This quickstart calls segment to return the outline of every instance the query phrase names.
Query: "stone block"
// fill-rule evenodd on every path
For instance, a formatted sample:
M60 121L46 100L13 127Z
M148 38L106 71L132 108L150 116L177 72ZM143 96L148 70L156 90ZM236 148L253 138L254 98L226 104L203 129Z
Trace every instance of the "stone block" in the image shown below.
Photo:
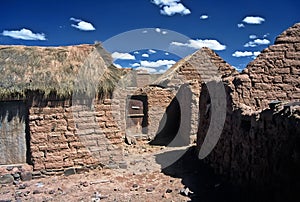
M3 174L5 175L0 176L0 184L13 184L14 181L14 177L10 174Z
M69 168L64 170L64 175L67 176L73 175L76 174L76 169L74 168Z
M32 178L32 173L30 172L21 172L21 180L24 181L30 181Z

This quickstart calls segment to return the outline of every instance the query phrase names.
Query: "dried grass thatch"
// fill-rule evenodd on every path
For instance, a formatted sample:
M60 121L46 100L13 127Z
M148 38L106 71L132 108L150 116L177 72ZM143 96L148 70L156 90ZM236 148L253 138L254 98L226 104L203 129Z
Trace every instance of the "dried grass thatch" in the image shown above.
M18 46L0 46L0 99L8 99L12 97L21 99L26 97L26 92L33 91L38 91L43 93L46 98L50 94L54 94L59 97L68 97L75 93L86 94L90 95L94 93L103 94L107 94L112 92L115 85L123 74L122 70L117 68L112 65L112 60L109 54L102 48L100 44L94 45L85 45L58 47L40 47Z

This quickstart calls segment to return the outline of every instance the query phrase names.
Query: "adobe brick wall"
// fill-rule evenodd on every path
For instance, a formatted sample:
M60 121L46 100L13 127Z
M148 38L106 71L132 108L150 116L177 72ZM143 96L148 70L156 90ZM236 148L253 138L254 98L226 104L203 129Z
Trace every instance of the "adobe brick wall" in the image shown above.
M275 45L271 46L263 51L241 74L225 76L222 78L226 90L227 98L226 120L222 132L221 137L213 151L205 159L214 169L235 184L249 185L253 185L258 188L274 187L287 188L299 179L300 160L299 156L300 140L300 118L299 113L300 109L298 101L300 89L299 72L300 66L298 54L299 50L300 34L300 25L299 23L290 28L277 38ZM199 150L202 145L210 122L211 115L211 111L200 110L200 120L197 143ZM209 101L209 95L206 85L203 84L200 99L200 109L207 109ZM276 99L284 102L276 109L269 109L267 104ZM289 106L289 103L294 103L295 106Z
M81 167L91 165L110 165L114 164L118 167L118 163L122 163L122 145L124 135L117 126L116 121L112 115L112 104L111 99L104 99L102 100L95 100L91 109L89 105L81 104L76 104L72 106L69 100L65 101L58 100L52 101L48 101L47 106L42 106L34 105L29 108L30 147L34 170L59 170L70 167ZM113 106L117 112L116 106Z
M190 119L190 130L186 133L191 136L191 142L195 137L198 131L199 119L199 98L201 90L202 83L207 82L215 78L219 79L224 78L224 80L229 78L231 79L234 77L230 77L238 74L238 72L213 51L208 48L202 48L202 49L187 57L183 59L178 62L159 78L155 83L159 85L173 90L175 96L182 84L188 84L188 90L192 91L190 102L184 101L185 105L190 105L191 111L191 117L185 117L186 119Z
M299 80L300 74L300 23L297 23L277 37L275 44L267 48L253 61L246 68L239 76L235 78L234 83L236 94L234 95L236 98L235 102L243 103L255 109L265 109L271 100L300 100L300 84Z

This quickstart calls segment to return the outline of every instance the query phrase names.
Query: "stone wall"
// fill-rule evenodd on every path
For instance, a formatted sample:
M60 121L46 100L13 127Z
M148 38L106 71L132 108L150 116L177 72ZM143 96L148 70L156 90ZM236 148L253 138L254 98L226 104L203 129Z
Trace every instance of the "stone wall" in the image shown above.
M300 100L300 84L299 80L300 74L300 22L287 30L277 37L275 44L267 48L253 61L246 68L239 76L235 78L234 85L236 93L235 98L236 98L235 102L243 103L255 109L262 109L266 108L271 100Z
M226 118L219 141L214 149L205 159L217 172L236 184L255 187L263 190L276 187L278 191L289 188L299 180L300 158L299 159L300 137L300 130L299 101L300 84L299 80L300 58L298 57L300 37L300 25L299 23L290 28L277 38L275 45L271 46L263 51L254 61L250 63L244 71L240 74L225 76L222 78L226 92L227 97ZM210 97L206 84L203 84L200 99L200 120L197 143L199 150L202 146L211 120L211 110L202 110L205 109L210 109Z
M70 100L53 100L49 101L45 104L33 104L29 109L30 146L33 166L34 170L45 170L50 172L62 170L69 167L81 167L93 165L110 166L118 167L118 163L122 163L122 145L124 135L117 126L115 118L112 114L112 107L118 112L117 106L112 106L111 99L95 100L90 103L75 103L72 106Z
M266 109L261 112L253 112L246 107L233 110L228 104L226 119L221 136L215 148L205 159L215 170L218 173L222 175L236 185L251 186L261 189L265 186L272 187L280 186L295 183L300 175L296 171L300 169L300 115L300 105L296 103L294 107L290 107L291 103L287 104L282 104L273 109ZM210 121L210 115L203 112L200 116L200 126L198 136L198 146L204 146L203 143ZM205 106L204 100L209 99L209 95L203 91L200 108Z
M180 103L182 104L181 108L184 109L190 108L190 113L187 117L185 112L182 113L184 117L183 121L189 120L189 131L185 131L186 135L191 136L191 142L194 142L198 130L199 120L199 98L201 90L201 84L217 78L219 80L224 77L228 78L231 76L238 74L238 72L231 66L227 63L213 51L208 48L202 48L202 49L183 59L178 62L159 78L155 81L155 85L156 84L169 89L172 89L175 95L181 99ZM183 85L188 85L183 88L187 91L187 95L191 92L191 96L187 96L190 100L183 100L182 95L183 92L178 93L181 87L185 86Z

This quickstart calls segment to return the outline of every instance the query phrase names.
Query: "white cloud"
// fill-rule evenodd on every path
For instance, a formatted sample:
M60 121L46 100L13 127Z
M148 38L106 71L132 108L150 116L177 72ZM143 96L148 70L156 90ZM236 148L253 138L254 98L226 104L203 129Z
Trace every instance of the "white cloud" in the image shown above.
M140 63L135 63L130 65L133 67L137 67L141 66Z
M165 55L169 55L169 53L167 52L165 52Z
M195 49L199 49L203 47L207 47L213 50L225 50L226 48L227 47L216 40L212 39L203 39L205 40L200 39L196 39L196 40L191 39L187 42L189 43L173 42L170 44L172 45L186 47L194 48Z
M260 24L265 21L265 19L261 17L255 16L248 16L244 18L243 21L244 23L251 24Z
M151 54L157 53L156 52L156 51L151 49L150 49L147 51Z
M75 22L78 24L72 24L71 26L83 31L92 31L96 30L94 26L91 23L83 21L84 20L78 19L71 17L70 20Z
M250 52L252 51L235 51L232 55L232 56L237 57L250 57L254 58L260 54L260 52L258 51Z
M135 60L135 56L128 53L123 53L116 52L112 53L112 55L113 59L117 60L115 59L130 60Z
M114 66L121 69L122 68L124 68L119 64L113 63Z
M254 52L253 53L253 54L255 57L259 55L261 52L260 51L256 51Z
M30 40L46 40L45 34L43 33L34 33L30 30L25 28L20 29L22 30L11 30L13 31L4 30L2 33L3 36L7 36L11 37L15 39Z
M248 57L253 55L254 54L250 51L243 51L245 52L241 51L235 51L232 55L232 56L237 57Z
M164 35L168 33L167 31L162 31L162 35L163 33Z
M139 51L135 51L134 54L139 54Z
M251 35L249 35L250 40L251 39L253 39L257 38L257 36L253 34Z
M157 70L153 68L142 67L139 67L135 69L138 70L144 71L150 73L157 73Z
M263 35L263 38L265 38L269 36L271 34L267 33Z
M160 12L162 15L166 15L171 16L177 14L177 13L183 15L187 15L191 13L192 12L181 3L180 4L181 0L152 0L150 1L160 7Z
M144 53L143 55L142 53L142 57L149 57L149 54Z
M159 33L161 32L161 29L159 28L155 28L155 31Z
M244 47L255 47L261 45L266 45L270 44L270 41L267 39L255 39L255 40L247 42L245 45L244 43Z
M242 28L245 27L243 23L239 23L238 25L237 23L238 28Z
M207 15L201 15L200 18L202 20L208 19L210 17Z
M167 66L169 67L175 64L177 62L173 60L158 60L156 61L141 61L141 66L155 68L163 66Z
M145 30L143 31L141 32L143 33L147 33L149 31Z

